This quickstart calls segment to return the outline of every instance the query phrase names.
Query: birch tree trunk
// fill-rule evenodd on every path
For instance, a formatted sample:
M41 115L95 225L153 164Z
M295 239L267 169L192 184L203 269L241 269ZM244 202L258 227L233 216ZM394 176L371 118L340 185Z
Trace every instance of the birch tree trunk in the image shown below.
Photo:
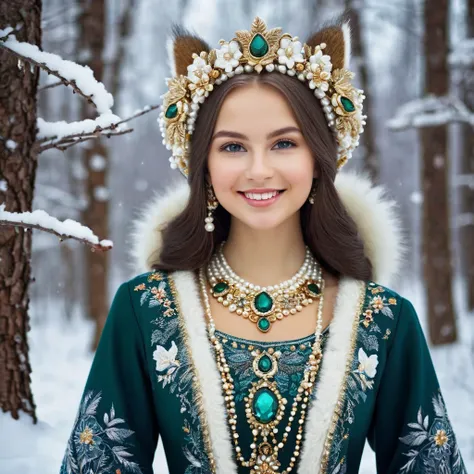
M30 384L31 367L29 361L27 334L29 330L29 299L28 292L31 275L31 257L32 235L30 230L12 227L0 226L0 408L18 420L20 411L27 412L36 423L35 405ZM6 211L19 212L31 211L33 198L37 163L37 157L34 146L36 131L36 97L39 74L39 70L21 62L2 47L0 51L0 203L5 205ZM0 30L9 26L22 26L15 34L17 40L41 46L41 0L9 0L0 2Z
M83 159L87 174L85 188L86 199L87 203L81 221L98 235L109 235L109 225L108 218L109 214L107 178L108 174L108 151L102 139L97 139L90 142L84 149ZM106 20L105 15L106 9L105 0L82 0L81 5L82 10L80 19L81 31L81 37L80 50L86 59L85 63L93 70L95 78L99 81L103 81L104 71L104 51ZM91 348L96 349L108 312L108 290L107 286L108 258L108 252L92 252L85 247L85 292L87 300L86 306L88 314L96 323L96 328ZM93 118L93 109L85 104L83 110L83 118Z
M422 169L423 215L423 227L422 252L424 276L426 284L426 296L429 326L429 336L433 344L441 344L453 342L457 337L456 323L454 313L452 293L452 260L450 238L448 186L448 166L447 125L440 125L420 129L421 143ZM449 84L447 64L448 44L447 30L448 26L448 0L426 0L424 14L425 82L424 95L445 96L448 92Z

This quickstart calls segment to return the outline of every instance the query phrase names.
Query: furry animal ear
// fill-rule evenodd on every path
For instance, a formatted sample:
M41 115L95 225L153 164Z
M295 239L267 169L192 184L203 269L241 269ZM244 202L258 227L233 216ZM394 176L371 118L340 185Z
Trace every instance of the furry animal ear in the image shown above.
M173 76L187 75L187 66L191 65L193 61L192 57L193 53L199 54L203 51L209 52L211 49L207 43L196 35L190 32L181 26L175 25L172 30L172 37L167 40L167 45L169 65Z
M351 46L350 29L348 21L338 25L334 25L326 27L311 35L305 43L313 48L321 43L325 43L326 47L323 51L323 53L329 55L334 69L349 69L349 65L351 52Z

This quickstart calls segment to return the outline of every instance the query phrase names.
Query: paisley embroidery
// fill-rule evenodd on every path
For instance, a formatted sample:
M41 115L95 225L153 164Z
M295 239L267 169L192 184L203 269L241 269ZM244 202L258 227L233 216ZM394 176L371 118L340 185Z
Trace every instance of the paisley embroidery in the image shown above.
M405 455L409 458L408 462L401 468L400 473L421 472L428 474L449 473L456 474L460 474L465 472L459 449L455 439L451 425L448 419L444 400L439 392L437 395L433 396L432 401L434 415L431 420L429 414L424 414L421 405L418 411L416 422L407 424L411 431L405 436L400 438L400 441L411 448Z
M134 432L128 429L124 419L116 417L114 406L112 405L109 413L105 412L103 416L103 423L98 422L97 411L101 398L101 392L95 394L92 390L85 394L80 406L74 425L73 432L69 439L60 474L76 474L93 472L95 474L104 474L109 473L112 464L117 467L116 472L136 474L143 474L138 464L130 459L134 456L127 450L127 440Z

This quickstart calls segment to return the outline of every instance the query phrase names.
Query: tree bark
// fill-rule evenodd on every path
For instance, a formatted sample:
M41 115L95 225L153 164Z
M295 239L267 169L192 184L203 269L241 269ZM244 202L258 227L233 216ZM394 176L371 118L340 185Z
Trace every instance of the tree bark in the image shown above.
M30 384L31 369L28 350L27 333L30 327L28 314L29 302L28 292L31 275L31 254L32 232L23 228L7 227L0 227L0 406L3 412L9 412L15 419L19 418L20 411L28 413L36 423L35 405ZM37 158L33 146L36 134L36 97L39 74L38 68L20 62L5 49L0 49L0 203L5 204L5 210L12 212L32 211L32 205L37 164ZM41 0L11 0L0 2L0 28L22 26L14 35L20 41L27 42L41 46Z
M357 71L359 87L364 91L368 91L370 86L369 82L368 61L365 45L360 24L360 13L354 3L361 3L350 0L345 0L345 6L351 31L351 42L353 70ZM378 183L380 173L378 156L375 136L371 120L367 120L361 140L364 168L374 182ZM365 114L369 117L375 117L375 112L373 115L372 94L367 94L364 103Z
M474 310L474 133L471 125L465 124L463 127L463 133L462 154L460 168L460 174L462 175L460 209L461 216L466 217L461 220L460 234L461 238L462 263L463 267L462 272L466 281L467 305L469 310ZM463 73L463 99L465 104L471 111L474 110L474 66L467 66ZM474 0L468 0L467 23L467 38L474 38Z
M423 267L426 284L426 296L429 326L429 336L433 344L451 343L457 339L457 334L452 295L452 260L450 240L448 185L448 165L447 126L441 125L421 129L422 178L423 206ZM449 84L447 63L448 47L448 0L426 0L424 17L425 77L425 95L445 96L448 92Z
M85 189L87 203L81 221L99 235L108 235L109 226L108 221L108 197L106 196L108 168L108 151L101 138L90 142L84 149L83 159L87 175ZM104 73L104 53L106 18L105 14L106 10L105 0L81 0L81 6L82 10L80 20L81 31L80 46L81 52L87 59L86 64L92 69L97 80L103 81ZM95 252L85 249L85 273L86 281L85 292L87 300L86 306L88 314L96 323L96 327L91 349L96 349L108 312L108 290L107 286L108 254L101 252ZM83 118L93 118L93 109L84 103L83 112Z

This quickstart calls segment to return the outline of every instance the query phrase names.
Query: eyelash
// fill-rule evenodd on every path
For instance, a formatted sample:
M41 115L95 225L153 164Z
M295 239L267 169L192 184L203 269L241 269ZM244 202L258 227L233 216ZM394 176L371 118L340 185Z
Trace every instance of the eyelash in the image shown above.
M238 153L240 152L232 152L224 149L231 145L237 145L242 147L243 148L241 144L233 142L232 143L228 143L220 147L220 152L221 151L233 154ZM296 146L296 143L291 140L287 139L282 139L275 143L275 145L277 145L282 142L285 143L290 143L294 146L291 147L285 148L279 148L282 150L291 148Z

